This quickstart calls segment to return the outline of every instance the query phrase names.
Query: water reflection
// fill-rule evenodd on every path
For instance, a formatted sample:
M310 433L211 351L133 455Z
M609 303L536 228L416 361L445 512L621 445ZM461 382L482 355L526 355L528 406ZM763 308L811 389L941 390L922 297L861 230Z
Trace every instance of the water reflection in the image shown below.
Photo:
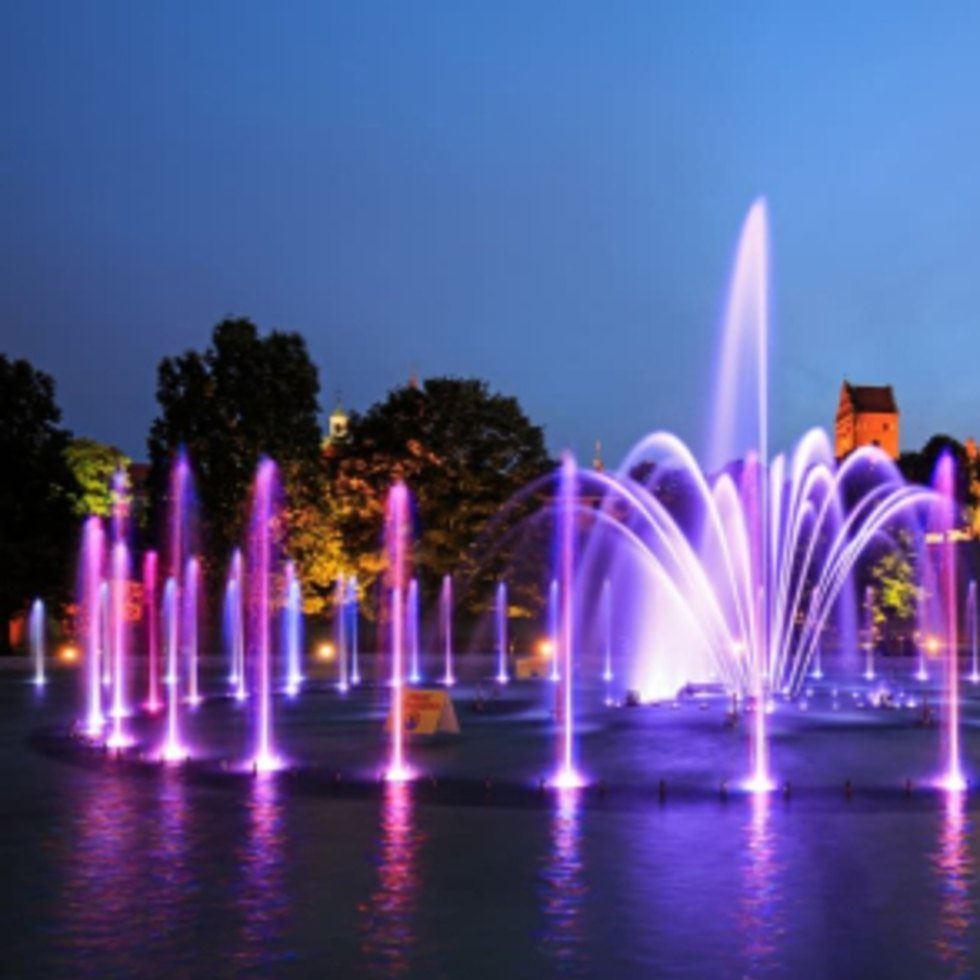
M584 943L583 907L588 888L585 879L583 861L581 855L581 810L578 790L571 789L558 792L557 804L552 823L551 848L546 858L543 870L544 889L543 909L545 916L544 951L552 958L559 972L581 972L587 964Z
M750 801L751 811L746 827L746 845L744 863L744 886L738 921L748 975L756 976L778 971L779 945L784 929L780 874L781 868L778 860L771 813L772 801L769 793L753 793Z
M961 976L970 973L970 950L969 933L973 917L973 911L970 893L974 875L969 844L970 821L965 793L949 792L947 797L937 849L932 856L932 863L940 889L940 900L938 930L934 945L940 960L949 970L950 976Z
M415 916L421 877L418 866L418 854L423 838L414 821L410 783L390 782L385 784L381 815L381 838L378 856L378 879L376 889L360 908L364 938L362 948L369 968L380 975L389 976L408 972L417 943Z
M252 780L250 792L246 801L246 837L239 861L241 872L238 906L242 921L242 942L234 959L238 970L267 967L284 956L283 944L288 910L288 889L284 880L283 851L285 840L283 804L274 774L265 773Z

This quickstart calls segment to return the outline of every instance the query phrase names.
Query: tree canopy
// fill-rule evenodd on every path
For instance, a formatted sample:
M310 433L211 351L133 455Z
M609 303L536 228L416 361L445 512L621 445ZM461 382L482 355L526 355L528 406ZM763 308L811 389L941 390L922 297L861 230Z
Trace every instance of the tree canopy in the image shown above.
M365 413L351 416L348 438L337 447L333 466L336 508L342 533L362 579L370 581L379 572L378 559L386 494L394 479L405 479L414 498L419 531L413 546L413 559L431 593L442 574L473 571L479 558L471 549L503 504L524 485L552 467L541 428L530 422L515 398L491 392L483 380L440 377L396 389Z
M275 459L282 469L288 499L296 481L301 482L317 463L320 445L318 373L301 335L276 331L261 336L253 323L246 319L228 319L215 326L209 348L162 360L158 369L157 399L160 411L152 426L148 443L151 461L151 489L158 528L166 500L168 468L173 455L182 444L188 452L195 472L204 540L212 560L221 564L242 536L250 486L258 461L263 454Z
M71 579L74 481L64 455L71 436L61 426L61 413L56 403L53 379L24 360L12 360L0 354L0 457L7 462L0 471L0 650L7 650L9 619L37 595L57 604L65 598Z

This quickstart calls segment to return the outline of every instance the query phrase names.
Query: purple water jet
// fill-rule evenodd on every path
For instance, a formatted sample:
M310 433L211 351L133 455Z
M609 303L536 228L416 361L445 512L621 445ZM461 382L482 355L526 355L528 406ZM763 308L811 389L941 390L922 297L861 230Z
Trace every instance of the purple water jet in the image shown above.
M127 639L126 618L126 604L129 581L129 553L125 542L119 541L113 545L111 557L110 605L112 672L112 707L110 712L113 724L111 733L107 743L112 748L123 748L132 743L125 729L124 720L129 714L126 698Z
M507 583L501 580L497 585L495 597L494 614L496 651L497 655L497 670L495 679L498 684L507 684L509 680L507 661L508 632L507 627Z
M452 579L449 574L443 576L440 597L440 615L441 633L444 650L444 670L442 682L446 687L454 685L456 680L454 671L453 656L452 618L453 616Z
M419 596L417 579L413 577L409 584L406 611L406 633L408 640L410 655L409 682L416 685L421 681L420 658Z
M551 664L550 679L554 682L558 682L561 676L559 650L559 595L560 589L558 579L554 577L549 584L548 603L547 641Z
M388 560L388 586L390 598L391 694L391 738L389 762L385 778L391 782L401 782L411 779L413 774L405 762L404 747L403 692L404 674L404 599L410 529L409 495L405 483L398 481L389 490L385 530L386 551Z
M147 696L144 706L149 713L154 714L160 711L163 705L159 694L159 634L157 589L158 571L158 556L156 551L151 550L144 553L143 566L142 616L145 629L145 639L147 654Z
M334 625L335 643L338 660L338 677L337 686L340 693L345 693L349 689L348 662L348 606L349 592L346 577L342 574L337 577L335 588L335 621Z
M862 639L865 652L865 665L864 676L865 680L871 681L875 679L874 647L874 589L870 585L865 588L863 607L864 618L863 622Z
M86 520L83 529L79 581L80 632L84 646L87 686L87 706L84 724L85 733L93 738L100 735L105 723L102 704L102 581L104 561L104 533L102 523L98 517L92 516Z
M286 693L290 696L295 696L299 691L304 679L302 667L302 594L294 563L290 561L286 563L285 578L285 593L283 611L283 638L286 655Z
M39 688L44 686L46 682L45 665L45 609L43 600L39 598L32 602L29 615L29 641L31 657L34 667L33 683Z
M187 688L187 702L194 707L198 706L202 700L199 687L199 597L200 565L196 556L190 556L186 563L182 596L183 601L182 620L183 638L186 662Z
M166 704L167 710L165 739L161 751L161 757L166 761L175 762L183 759L188 755L181 741L179 704L180 700L179 653L179 600L176 580L170 576L165 583L163 597L163 625L166 660L166 671L164 679L166 690Z
M352 575L348 580L347 610L348 614L348 627L347 634L350 651L350 681L353 686L358 686L361 682L359 662L358 617L358 591L357 578Z
M558 513L558 568L560 584L559 648L557 654L561 657L562 671L559 694L561 733L558 769L553 779L554 785L560 789L572 789L583 785L583 779L576 769L575 761L573 684L574 680L574 611L573 606L575 559L574 549L577 500L577 473L574 457L566 451L562 458L559 480Z
M256 773L279 769L280 761L274 751L272 708L272 603L271 599L278 496L278 475L275 463L264 457L259 464L254 482L248 553L249 611L250 637L249 650L254 665L255 681L254 749L250 765Z
M229 662L228 682L236 699L242 701L247 697L245 651L243 560L241 550L236 548L233 553L229 568L225 591L223 627Z

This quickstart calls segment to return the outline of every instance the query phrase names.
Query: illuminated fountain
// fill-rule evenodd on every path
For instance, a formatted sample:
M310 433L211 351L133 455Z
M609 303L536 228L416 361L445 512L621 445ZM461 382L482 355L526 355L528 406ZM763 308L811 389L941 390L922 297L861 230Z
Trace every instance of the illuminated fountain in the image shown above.
M548 597L548 647L551 658L551 668L550 679L555 682L560 681L560 666L558 654L559 644L559 584L557 578L551 580Z
M104 559L104 533L102 523L98 517L92 516L86 520L83 529L79 573L79 589L80 633L83 638L87 695L87 705L83 729L89 737L95 738L101 735L105 722L102 701L102 621L103 617L102 582Z
M358 613L358 593L357 578L352 575L348 580L347 604L346 605L348 621L347 634L350 656L350 684L357 687L361 682L361 677L359 664Z
M506 684L509 680L507 664L507 645L508 641L507 628L507 584L501 580L498 584L496 589L494 610L495 638L497 657L497 671L495 679L498 684Z
M293 562L287 562L285 574L285 593L283 613L283 638L286 655L286 693L291 696L297 695L304 679L302 669L302 598L300 585ZM340 662L344 661L343 651Z
M613 681L612 653L612 630L613 626L611 585L608 579L603 582L602 593L602 630L603 652L603 680L607 686Z
M859 448L838 465L826 435L817 429L805 435L791 455L768 456L768 308L766 219L764 205L757 201L747 217L739 245L724 324L707 470L701 468L690 449L674 435L657 431L635 445L616 473L580 472L579 482L587 497L600 500L598 508L579 502L579 522L589 529L575 586L582 597L595 597L609 579L617 597L617 633L624 638L623 682L647 699L670 698L687 682L717 682L751 709L751 771L745 786L762 792L776 785L770 770L766 716L775 696L794 697L816 664L824 631L832 620L853 637L853 570L860 556L877 540L916 520L934 497L930 489L906 485L892 461L876 447ZM602 602L580 601L585 632L600 638L604 632Z
M562 458L559 481L558 512L558 574L560 585L559 644L557 653L562 663L559 696L561 731L559 751L559 766L553 781L558 789L573 789L585 784L575 765L574 710L574 656L575 646L574 623L575 531L577 515L577 477L575 461L570 453L565 453Z
M420 632L418 580L413 577L409 584L406 609L406 633L410 656L409 683L418 684L421 680L420 657Z
M157 714L163 706L159 691L159 633L157 588L158 566L158 556L156 551L150 550L145 553L143 561L143 578L142 611L147 660L147 695L144 707L150 714Z
M46 684L45 665L45 609L43 600L35 599L31 605L29 616L29 642L31 658L34 666L34 674L33 681L36 687L42 687Z
M941 602L939 619L943 634L946 657L946 770L940 781L942 788L959 793L968 787L962 767L960 752L960 713L956 549L953 532L957 524L957 505L955 495L955 463L951 454L945 451L938 461L933 482L940 500L934 507L935 519L931 529L940 537L939 554L938 596Z
M336 579L335 592L335 643L338 659L338 689L343 693L349 689L348 667L349 660L348 643L348 606L349 592L346 577L342 574Z
M223 629L229 663L228 683L236 700L242 701L247 697L246 678L243 597L244 584L243 579L243 560L241 550L236 548L232 556L225 588L223 623Z
M980 664L978 664L978 634L976 581L971 579L969 583L967 597L967 615L966 622L967 636L971 653L971 666L970 681L974 684L980 683Z
M179 635L178 590L174 577L169 577L165 583L163 597L163 623L166 665L164 681L167 690L166 703L166 735L160 754L165 761L174 762L182 760L187 754L181 740L179 703L180 699L179 646Z
M870 681L875 679L874 650L874 590L870 585L865 588L863 608L864 619L863 628L863 644L865 648L865 663L864 678Z
M278 769L281 763L274 752L272 706L272 625L273 607L272 598L278 494L278 472L274 462L266 457L259 464L254 483L247 556L249 592L249 654L254 665L255 714L254 719L255 743L250 765L255 772L264 772Z
M404 750L403 692L404 678L404 617L405 579L409 558L410 519L408 490L403 482L399 481L392 486L389 492L385 528L385 538L387 559L388 591L390 602L391 715L389 719L391 731L390 754L385 778L391 782L402 782L412 778L412 771L406 764Z
M107 742L110 747L120 749L132 744L132 740L126 731L124 721L129 713L126 697L126 678L127 656L126 602L130 569L128 549L124 541L117 541L113 546L111 556L111 582L110 595L111 649L113 666L112 703L111 713L112 731Z
M452 619L453 615L452 578L449 574L443 576L439 604L441 633L444 647L444 670L442 682L447 687L455 684L455 677L453 661L453 640Z
M184 638L184 646L187 665L187 700L189 705L196 708L201 702L199 683L199 596L200 566L196 556L190 556L186 563L182 596L183 600L182 623Z

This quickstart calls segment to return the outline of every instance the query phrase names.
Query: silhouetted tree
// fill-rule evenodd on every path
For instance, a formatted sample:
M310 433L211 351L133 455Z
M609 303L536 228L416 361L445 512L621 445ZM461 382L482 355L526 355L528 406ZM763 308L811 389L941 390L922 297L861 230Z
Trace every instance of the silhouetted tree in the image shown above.
M431 597L443 573L472 574L477 581L482 556L473 552L475 543L505 502L527 483L551 468L541 428L531 423L515 399L491 392L484 381L443 377L394 389L385 400L350 418L349 437L337 447L332 467L336 517L361 579L368 583L380 572L379 554L386 494L394 479L402 478L408 485L415 503L418 533L413 546L413 560ZM496 556L497 565L507 556Z
M252 478L260 456L267 455L279 463L285 484L287 506L316 471L320 446L318 373L299 334L274 331L262 336L248 319L233 319L220 322L214 329L209 348L162 360L158 369L157 400L161 411L152 426L148 443L151 460L151 492L156 526L160 526L166 503L168 466L178 446L186 446L195 472L204 541L210 561L222 567L233 546L241 540Z
M0 354L0 482L0 652L9 652L9 626L12 616L26 608L32 598L40 595L56 608L69 593L72 574L71 545L74 525L73 510L74 480L64 457L70 434L60 426L61 413L55 401L53 379L24 360L11 360Z

